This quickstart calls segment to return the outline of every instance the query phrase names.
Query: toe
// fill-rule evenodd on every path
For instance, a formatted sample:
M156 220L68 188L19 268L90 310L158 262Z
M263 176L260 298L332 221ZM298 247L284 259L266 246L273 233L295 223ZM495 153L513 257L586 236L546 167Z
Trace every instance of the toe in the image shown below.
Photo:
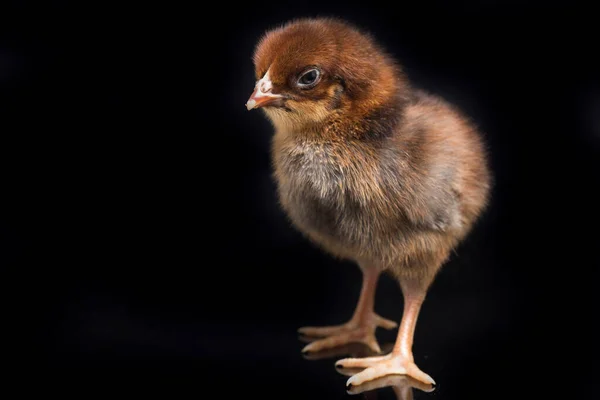
M384 318L378 315L376 315L376 325L383 328L387 330L395 329L398 325L397 323L391 320L387 319Z
M347 381L347 385L351 385L356 386L363 384L365 382L389 375L397 374L402 375L406 373L406 369L397 366L392 368L388 363L382 363L374 366L370 367L359 373L353 376Z
M374 352L378 354L382 353L381 352L381 349L374 334L369 334L371 335L366 335L366 337L361 341L365 344Z
M308 336L319 337L325 337L337 334L343 331L345 327L342 325L337 326L321 327L303 327L298 329L298 333Z
M427 374L422 371L414 364L413 364L407 368L407 374L414 379L418 381L426 384L435 386L436 384L434 380Z
M321 339L311 343L304 347L303 352L317 352L326 349L332 348L353 342L352 335L346 333Z
M337 361L335 365L337 368L367 368L372 366L379 362L386 360L389 357L385 356L380 356L376 357L354 358L348 358Z

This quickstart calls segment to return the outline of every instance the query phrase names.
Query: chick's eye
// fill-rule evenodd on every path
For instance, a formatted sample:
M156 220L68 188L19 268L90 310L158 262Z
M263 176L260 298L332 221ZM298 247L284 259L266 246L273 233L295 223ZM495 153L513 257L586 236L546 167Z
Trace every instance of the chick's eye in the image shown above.
M320 72L316 69L312 69L302 74L298 80L298 85L302 88L310 87L316 84L317 83L320 76Z

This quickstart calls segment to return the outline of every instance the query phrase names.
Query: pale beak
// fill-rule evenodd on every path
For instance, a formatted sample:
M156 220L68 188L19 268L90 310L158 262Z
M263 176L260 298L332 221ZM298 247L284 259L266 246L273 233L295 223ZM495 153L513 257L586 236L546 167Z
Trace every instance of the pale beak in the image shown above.
M272 93L272 83L269 76L269 70L256 84L255 88L252 94L248 100L246 104L247 109L250 110L257 108L263 107L268 105L274 103L283 98L283 96L279 94Z
M278 95L266 94L261 92L257 89L255 89L246 104L247 109L250 110L257 108L263 107L273 103L282 98L282 95Z

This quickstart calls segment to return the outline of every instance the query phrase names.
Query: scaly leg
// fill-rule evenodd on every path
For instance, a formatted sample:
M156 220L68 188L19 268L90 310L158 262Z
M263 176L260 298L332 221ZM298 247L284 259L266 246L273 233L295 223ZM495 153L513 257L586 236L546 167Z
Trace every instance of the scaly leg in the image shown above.
M348 379L347 385L351 387L388 375L406 375L423 383L435 385L434 380L418 368L414 362L412 350L413 341L417 320L421 307L426 295L426 289L422 286L404 279L401 283L404 299L404 312L395 345L391 353L381 357L355 358L349 358L338 361L335 367L342 368L367 368Z
M377 269L361 267L363 275L363 281L360 296L354 313L351 319L346 323L341 325L325 327L306 327L300 328L298 332L305 335L324 338L315 341L304 347L302 353L317 352L326 349L332 348L351 343L364 343L372 350L377 353L382 352L375 336L375 331L377 327L382 327L386 329L392 329L396 327L398 323L382 318L374 312L374 300L377 283L380 273Z

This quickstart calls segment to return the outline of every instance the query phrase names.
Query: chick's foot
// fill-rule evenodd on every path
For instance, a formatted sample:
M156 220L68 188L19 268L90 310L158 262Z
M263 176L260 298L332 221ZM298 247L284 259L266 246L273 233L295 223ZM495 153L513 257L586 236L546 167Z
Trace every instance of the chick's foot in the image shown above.
M351 358L340 360L335 364L336 368L355 369L366 368L362 371L357 373L347 380L347 385L349 388L364 384L366 382L391 375L403 375L428 385L435 385L435 381L428 375L418 368L412 359L393 352L387 355L379 357Z
M378 326L389 330L397 327L397 323L393 321L383 318L374 313L368 317L358 320L352 320L345 324L335 326L323 327L304 327L299 329L298 332L306 336L322 338L314 341L303 348L302 353L318 352L323 350L345 345L352 343L362 343L366 345L373 351L377 353L381 353L380 347L375 336L375 332Z

